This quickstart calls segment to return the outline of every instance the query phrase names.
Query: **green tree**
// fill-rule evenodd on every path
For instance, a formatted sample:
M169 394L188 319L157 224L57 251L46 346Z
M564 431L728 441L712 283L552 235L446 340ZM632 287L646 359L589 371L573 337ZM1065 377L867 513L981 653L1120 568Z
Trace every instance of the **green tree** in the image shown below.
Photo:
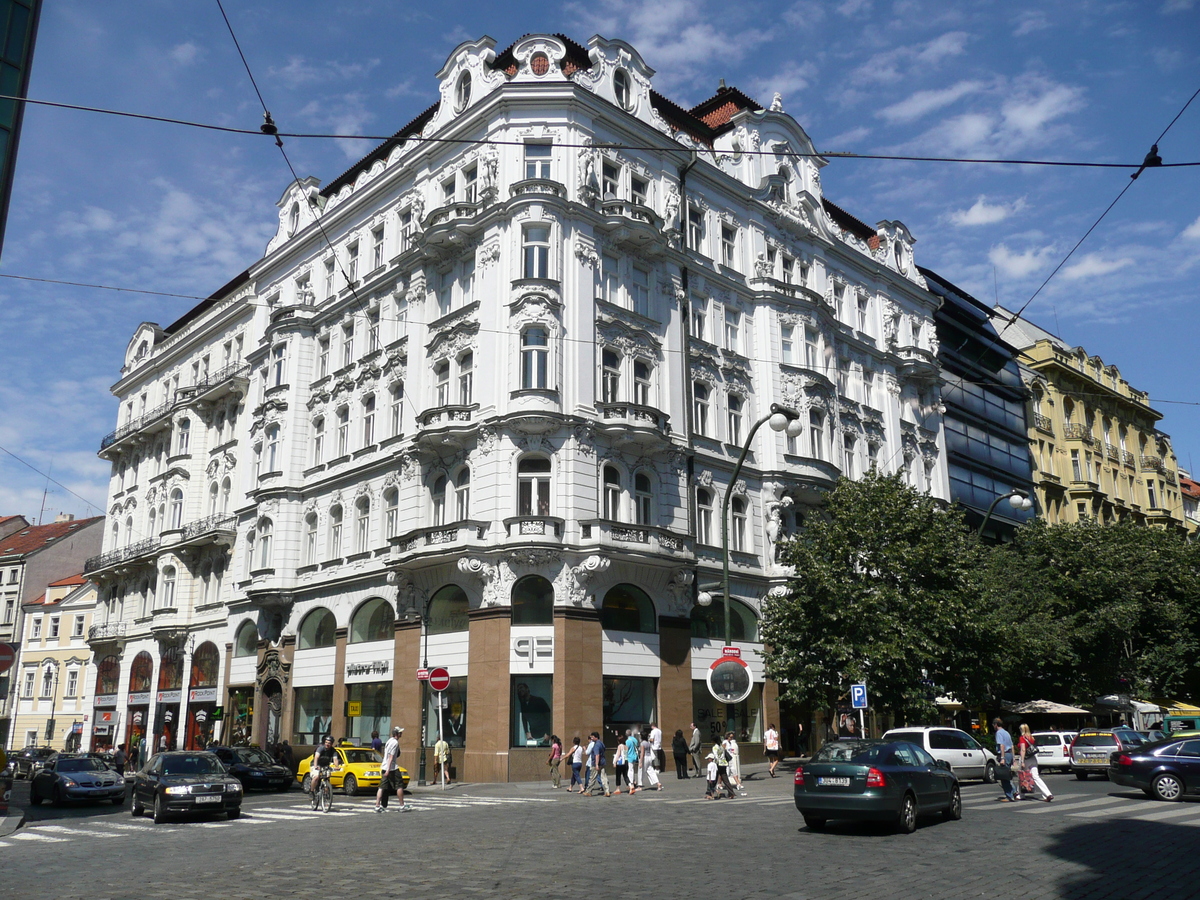
M932 695L962 681L960 674L963 647L971 648L976 638L964 634L982 551L967 528L961 512L905 485L899 477L871 473L859 481L840 479L828 496L822 515L811 518L800 535L781 546L781 559L794 568L787 596L769 599L764 606L762 628L768 676L780 682L785 698L831 709L855 681L867 683L873 706L890 711L901 720L933 712Z

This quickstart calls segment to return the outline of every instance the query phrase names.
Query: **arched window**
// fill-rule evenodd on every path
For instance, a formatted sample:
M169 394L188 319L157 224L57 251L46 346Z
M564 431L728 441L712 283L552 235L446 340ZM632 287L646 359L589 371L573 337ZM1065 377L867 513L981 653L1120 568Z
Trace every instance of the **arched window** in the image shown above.
M603 518L613 522L620 521L621 501L621 483L620 474L614 466L605 466L603 470Z
M366 496L359 498L356 504L355 553L367 552L369 548L370 499Z
M653 494L651 478L646 473L637 473L634 480L635 490L635 509L636 523L640 525L652 525L652 512Z
M747 509L746 500L741 497L734 497L731 501L732 550L742 552L747 550Z
M177 575L176 569L172 566L167 566L162 571L162 585L159 594L159 609L170 609L175 608L176 577Z
M536 575L529 575L520 579L514 584L511 594L511 607L512 625L553 625L554 590L552 584L543 577Z
M159 675L157 683L159 691L176 690L182 688L183 674L183 657L182 650L176 646L171 646L162 653L160 659Z
M299 204L294 202L291 207L289 213L289 221L288 232L289 236L294 235L298 228L300 212Z
M253 622L246 621L237 629L234 645L234 658L241 658L255 656L257 652L257 645L259 638L257 627Z
M459 586L451 584L439 589L430 600L427 626L429 635L467 631L469 627L468 611L469 603L467 595Z
M327 558L335 558L340 557L342 550L342 530L343 510L340 505L335 505L330 511L329 537Z
M703 488L697 490L697 540L699 544L712 545L712 533L713 501L711 491Z
M178 455L185 455L189 453L190 443L190 420L185 418L180 421L178 425L177 447L176 451Z
M318 562L317 555L317 542L318 518L315 513L309 513L305 518L305 526L304 565L314 565Z
M432 525L441 526L445 524L446 508L446 493L448 481L446 475L439 475L434 482L431 495L432 515Z
M153 507L149 510L148 517L148 532L147 537L152 538L157 536L157 528L158 524L156 511Z
M460 469L455 478L455 505L456 521L464 521L470 518L470 469L464 466Z
M361 605L352 617L348 642L354 643L372 641L391 640L394 636L395 615L391 603L381 598L372 598Z
M226 477L222 482L221 495L221 507L220 511L223 516L229 514L229 508L232 485L230 477Z
M126 518L125 525L125 532L126 544L132 543L134 539L134 528L132 515Z
M398 524L398 489L390 488L384 491L384 514L383 529L385 539L396 535Z
M632 109L632 95L630 77L627 71L623 68L616 68L613 74L613 86L615 98L617 103L622 109L627 110Z
M56 673L56 667L52 664L47 664L43 670L41 692L39 696L42 698L50 698L53 693L54 682Z
M278 425L271 425L266 430L266 447L264 459L264 473L269 473L279 471L280 457L279 453L280 429Z
M336 639L336 621L334 615L327 608L317 608L309 613L301 623L297 639L297 650L315 649L334 646Z
M601 612L601 622L603 630L647 633L657 633L657 623L653 601L642 589L630 584L619 584L610 589L605 595Z
M463 111L470 102L472 85L471 80L471 76L469 72L463 71L456 84L455 91L455 112L458 113Z
M189 687L193 689L205 687L215 687L217 683L220 655L217 647L213 642L207 641L197 646L192 656Z
M153 681L153 671L154 667L153 658L148 651L141 651L135 657L131 666L129 684L129 690L130 694L144 693L150 691Z
M544 327L534 326L525 329L521 335L521 388L528 390L534 389L543 390L547 388L548 380L548 331Z
M219 486L215 481L210 484L208 495L208 515L212 516L217 514L219 506Z
M518 467L518 516L545 516L550 514L551 461L544 457L527 457L520 460Z
M181 528L182 526L184 495L181 489L177 488L170 493L170 521L169 528L173 530Z
M717 640L724 640L724 602L719 598L714 598L710 606L704 607L698 605L693 608L691 615L691 631L694 638ZM730 608L730 628L732 640L758 641L757 618L751 609L735 598Z
M256 531L257 535L257 568L267 568L271 566L272 556L273 524L270 519L264 518L259 521Z
M100 660L97 667L96 695L110 695L117 694L119 690L120 670L120 659L113 654Z
M602 353L602 403L619 403L620 391L620 372L621 358L616 352L606 349Z
M704 436L708 435L709 391L708 387L702 384L697 383L693 385L694 408L694 430L699 435Z

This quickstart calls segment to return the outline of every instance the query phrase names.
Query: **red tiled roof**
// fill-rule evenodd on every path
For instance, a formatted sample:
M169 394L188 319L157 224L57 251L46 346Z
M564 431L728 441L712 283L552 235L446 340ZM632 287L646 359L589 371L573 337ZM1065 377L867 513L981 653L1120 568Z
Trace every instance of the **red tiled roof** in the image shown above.
M26 605L24 606L42 605L45 603L45 599L46 595L43 593L36 598L23 605Z
M87 583L88 579L81 574L76 574L50 583L47 587L70 586L79 586Z
M6 516L0 517L0 526L2 526L6 523L16 519L23 519L23 516L17 515Z
M691 108L690 114L702 121L712 129L720 131L736 113L746 109L757 111L764 109L755 100L734 87L721 87L714 96Z
M1181 492L1184 496L1200 499L1200 484L1193 479L1180 476L1179 481Z
M0 540L0 557L23 556L44 548L47 545L81 530L86 527L102 520L103 516L76 520L29 527Z

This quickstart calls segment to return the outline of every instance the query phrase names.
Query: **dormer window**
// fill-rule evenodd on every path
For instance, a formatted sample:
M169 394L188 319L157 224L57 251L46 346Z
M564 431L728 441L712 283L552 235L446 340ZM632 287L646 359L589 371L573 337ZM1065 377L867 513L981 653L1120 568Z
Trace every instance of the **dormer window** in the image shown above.
M294 235L298 229L300 209L299 204L294 202L291 207L289 214L289 221L288 232L289 236Z
M624 68L619 68L614 71L613 78L613 85L616 101L622 109L629 110L632 108L632 92L630 76Z
M470 101L471 97L471 76L469 72L463 72L459 77L455 89L455 112L460 113L466 108Z

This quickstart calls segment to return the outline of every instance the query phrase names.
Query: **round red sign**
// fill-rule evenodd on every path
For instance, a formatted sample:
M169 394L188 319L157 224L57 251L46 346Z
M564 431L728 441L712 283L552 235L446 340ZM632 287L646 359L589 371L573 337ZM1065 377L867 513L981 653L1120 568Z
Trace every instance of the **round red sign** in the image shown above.
M436 667L429 670L429 684L431 689L438 692L444 691L450 686L450 676L446 668L440 667Z
M11 645L4 643L0 643L0 673L4 673L14 664L16 656L16 651Z

